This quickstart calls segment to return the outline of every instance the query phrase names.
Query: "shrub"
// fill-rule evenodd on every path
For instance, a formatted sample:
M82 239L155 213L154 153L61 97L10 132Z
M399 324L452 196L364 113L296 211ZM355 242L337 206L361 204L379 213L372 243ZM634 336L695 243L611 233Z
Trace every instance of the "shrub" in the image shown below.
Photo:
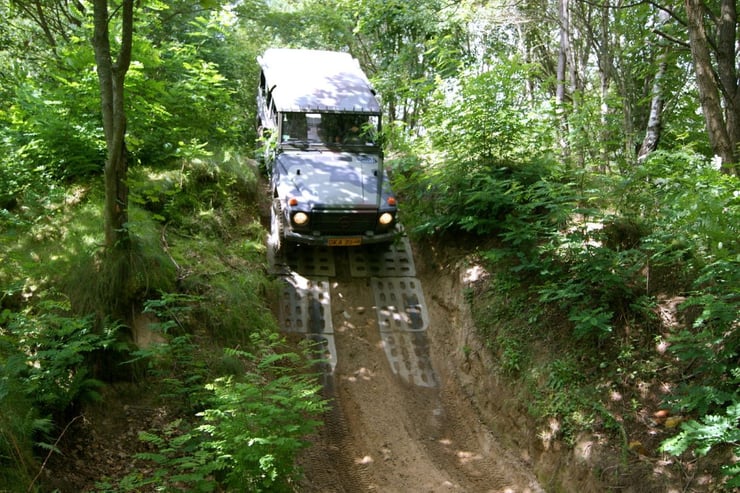
M542 189L550 188L551 192L558 188L558 167L547 150L550 132L543 119L529 112L530 101L525 104L519 94L520 84L530 68L514 59L505 63L499 63L489 71L464 78L459 87L440 93L425 115L426 143L430 149L419 149L419 154L428 156L425 161L405 160L394 165L393 185L403 196L404 217L412 221L416 232L426 234L448 231L463 231L483 236L500 232L508 214L524 204L532 204L532 210L539 210Z
M38 467L33 448L40 437L51 431L52 425L50 419L43 417L38 408L34 406L32 398L28 393L25 385L28 369L26 356L16 348L15 341L0 328L0 406L3 410L0 414L0 490L19 491L19 485L29 485Z
M0 318L7 336L14 341L21 353L25 355L28 367L23 377L24 391L43 415L60 414L85 401L96 400L100 397L97 390L101 385L92 375L86 364L92 353L114 347L117 327L109 324L102 332L96 331L91 317L75 317L69 315L69 304L49 300L40 303L38 309L28 309L18 313L4 311Z
M212 491L224 488L229 491L292 491L290 483L298 472L294 462L297 452L307 446L306 437L321 423L314 418L326 409L327 404L320 396L321 387L311 369L314 364L308 346L301 352L289 352L277 335L263 337L254 335L251 346L257 348L254 354L243 350L227 349L224 354L232 360L240 363L240 371L233 375L217 377L205 385L208 395L204 410L198 413L195 423L178 420L172 423L163 432L145 432L139 438L155 447L155 452L139 454L137 458L153 463L153 473L148 476L138 473L129 476L115 486L109 483L100 485L108 491L137 491L150 484L176 491Z
M704 456L715 446L729 444L733 446L733 453L736 457L740 456L740 407L740 403L736 402L727 407L724 414L712 414L703 416L700 420L691 420L681 424L681 431L675 436L664 441L661 446L662 451L679 456L693 447L699 456ZM721 466L721 470L726 477L725 487L729 491L734 488L740 488L740 462L735 461ZM740 381L740 374L736 371L735 380L736 386Z
M0 414L0 489L14 491L21 485L31 485L38 469L33 448L38 447L54 450L53 446L45 441L54 430L54 423L62 422L83 403L99 399L98 389L103 384L95 379L89 369L90 359L94 354L112 347L115 342L116 326L110 326L99 332L95 331L91 318L69 316L69 304L48 299L35 309L29 308L20 312L5 310L0 314L0 407L4 410Z

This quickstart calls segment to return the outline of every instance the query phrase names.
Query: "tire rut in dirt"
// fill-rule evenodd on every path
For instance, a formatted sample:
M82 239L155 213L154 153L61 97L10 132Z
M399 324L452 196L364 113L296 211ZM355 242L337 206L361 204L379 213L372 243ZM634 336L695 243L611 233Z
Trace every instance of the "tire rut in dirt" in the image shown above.
M304 493L354 493L370 490L366 469L355 464L351 455L347 451L350 434L347 423L337 397L334 377L328 373L324 373L322 378L323 384L322 396L329 402L329 407L321 417L324 424L313 441L312 447L303 452L299 462L309 473L301 482L299 492Z

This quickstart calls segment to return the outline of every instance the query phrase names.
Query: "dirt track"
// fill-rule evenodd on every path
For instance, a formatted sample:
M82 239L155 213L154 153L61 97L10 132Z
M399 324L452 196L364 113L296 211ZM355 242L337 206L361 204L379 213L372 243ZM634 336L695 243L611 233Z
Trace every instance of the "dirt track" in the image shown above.
M419 277L426 302L424 316L428 318L428 330L417 331L394 351L388 352L388 332L379 331L379 318L370 278L350 276L346 252L336 251L336 273L329 278L331 323L337 359L333 374L327 381L327 396L333 399L334 407L325 417L326 425L312 448L303 455L302 463L307 477L298 490L309 492L504 492L539 492L544 491L519 457L503 448L495 436L482 425L471 404L460 388L449 355L458 348L448 327L457 322L453 313L445 308L447 296L434 271L426 271L426 277ZM424 379L412 378L395 367L389 356L391 352L412 366L429 365L421 369Z

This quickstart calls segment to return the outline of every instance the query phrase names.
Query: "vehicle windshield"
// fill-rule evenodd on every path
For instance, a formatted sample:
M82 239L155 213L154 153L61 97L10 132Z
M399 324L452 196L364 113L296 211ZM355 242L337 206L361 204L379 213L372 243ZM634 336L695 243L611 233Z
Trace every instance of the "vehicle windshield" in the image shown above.
M281 129L281 142L285 144L306 145L314 144L344 147L369 146L376 146L377 137L379 132L380 119L378 115L339 113L311 113L287 112L282 114Z

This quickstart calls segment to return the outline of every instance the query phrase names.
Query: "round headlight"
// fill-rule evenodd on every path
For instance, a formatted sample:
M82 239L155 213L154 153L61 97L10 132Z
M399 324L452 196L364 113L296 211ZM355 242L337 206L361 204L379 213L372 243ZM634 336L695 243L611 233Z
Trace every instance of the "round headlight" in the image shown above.
M386 212L382 214L381 214L378 221L380 225L389 225L393 220L393 215L390 213Z
M309 217L306 213L302 212L297 212L297 213L293 215L293 222L297 225L302 226L300 225L304 225L308 222L309 218Z

